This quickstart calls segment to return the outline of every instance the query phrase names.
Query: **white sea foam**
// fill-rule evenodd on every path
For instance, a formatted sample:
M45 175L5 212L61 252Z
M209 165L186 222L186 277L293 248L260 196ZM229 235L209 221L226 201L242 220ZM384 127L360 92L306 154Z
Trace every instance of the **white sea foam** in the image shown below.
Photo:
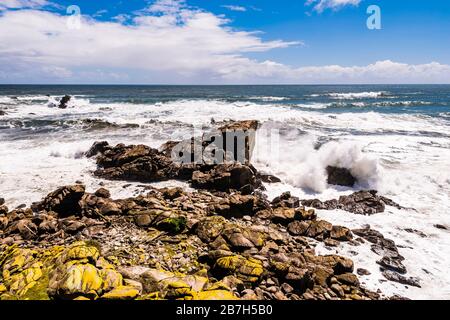
M283 101L291 99L288 97L269 96L252 96L247 99L252 100L260 100L266 102L279 101Z
M354 99L378 98L390 96L389 92L383 91L378 91L376 92L361 92L341 93L328 93L327 95L330 97L337 99L353 100Z

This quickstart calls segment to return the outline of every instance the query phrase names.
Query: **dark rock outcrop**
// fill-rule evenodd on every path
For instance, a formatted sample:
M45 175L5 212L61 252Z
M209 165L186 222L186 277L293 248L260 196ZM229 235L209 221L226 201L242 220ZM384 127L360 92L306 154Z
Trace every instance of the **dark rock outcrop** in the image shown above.
M383 196L378 196L377 191L372 190L368 191L359 191L347 196L342 196L337 200L334 199L323 202L317 199L309 200L302 200L301 203L306 206L326 210L334 210L339 209L351 212L356 214L369 215L384 212L386 205L396 207L394 208L402 209L402 207L390 199Z
M348 169L330 166L329 165L326 169L328 177L328 184L344 186L351 187L353 187L356 182L355 178Z
M59 102L58 108L63 109L67 108L68 105L67 105L70 100L71 100L71 96L67 95L63 96Z

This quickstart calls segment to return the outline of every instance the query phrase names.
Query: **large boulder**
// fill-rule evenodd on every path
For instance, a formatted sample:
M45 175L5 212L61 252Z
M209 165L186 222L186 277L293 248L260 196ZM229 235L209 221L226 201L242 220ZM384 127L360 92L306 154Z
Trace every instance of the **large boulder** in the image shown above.
M239 163L232 163L230 164L221 164L206 172L196 171L192 174L191 182L193 187L201 189L209 189L221 191L240 190L250 191L251 192L259 186L256 177L256 170L249 166L243 165Z
M177 169L169 158L157 150L144 145L133 145L127 146L120 144L111 148L104 148L101 146L93 146L93 150L88 151L89 155L99 152L105 149L97 158L97 163L100 168L93 173L99 177L114 180L125 180L147 182L160 181L170 179L177 176Z

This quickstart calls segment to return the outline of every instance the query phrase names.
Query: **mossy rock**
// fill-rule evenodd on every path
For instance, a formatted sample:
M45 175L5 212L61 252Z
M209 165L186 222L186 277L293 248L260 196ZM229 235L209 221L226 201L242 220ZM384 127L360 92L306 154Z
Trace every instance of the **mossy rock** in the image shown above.
M180 233L185 230L186 225L187 221L185 217L170 217L158 222L156 227L160 230L168 232L173 234L177 234Z

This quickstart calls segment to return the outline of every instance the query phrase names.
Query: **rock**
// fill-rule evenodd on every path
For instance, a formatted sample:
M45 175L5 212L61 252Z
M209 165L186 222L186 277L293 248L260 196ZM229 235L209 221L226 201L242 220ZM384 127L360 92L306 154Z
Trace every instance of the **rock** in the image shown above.
M351 273L343 273L345 274L337 275L336 277L337 279L341 284L353 286L359 286L359 282L358 278L355 274Z
M68 225L65 227L65 231L70 234L75 234L79 232L85 228L86 227L85 224L79 221L69 221Z
M136 298L139 294L139 292L135 287L129 286L119 286L101 296L101 299L106 300L132 300Z
M286 192L284 193L278 197L274 198L271 204L274 208L280 207L289 208L296 208L300 206L300 202L299 198L291 196L291 192Z
M449 228L443 225L439 224L435 224L434 227L441 230L449 230Z
M38 204L37 205L38 210L54 211L61 217L65 217L73 215L81 214L81 208L79 202L84 195L85 191L85 187L82 185L74 185L70 186L61 187L56 190L45 197L43 201Z
M317 238L320 237L323 239L327 238L329 234L332 230L332 224L328 222L323 220L318 220L320 221L313 221L310 225L305 234L305 236L313 238Z
M326 169L328 177L328 184L344 186L353 187L356 182L355 178L348 169L330 166L329 165Z
M294 221L296 216L296 210L292 208L288 208L281 207L274 209L271 214L270 219L273 223L277 223L285 225L289 224L289 223Z
M105 188L102 188L98 189L95 193L96 196L101 198L105 198L107 199L111 197L111 196L110 192L106 189Z
M317 209L332 210L340 209L357 214L368 215L384 212L387 205L402 209L402 207L393 201L385 197L377 195L377 191L372 190L370 191L359 191L347 196L342 196L337 200L330 200L323 202L317 199L309 200L302 200L301 203L306 206L313 207Z
M97 154L102 154L110 147L107 141L99 141L99 142L95 142L91 147L85 154L86 157L90 158L99 155Z
M5 216L0 216L0 231L6 229L8 225L9 221L9 219Z
M209 291L205 291L199 292L198 293L194 295L194 299L192 300L208 300L212 301L216 300L225 301L233 300L237 300L239 299L235 296L234 296L232 292L224 290L213 290Z
M280 183L281 181L281 179L273 175L265 173L259 172L258 171L257 178L258 179L262 181L262 182L271 184L274 183Z
M393 271L403 274L406 274L407 272L406 268L399 259L392 258L387 256L386 256L381 259L382 260L377 261L378 264L384 268Z
M231 164L223 164L215 166L212 170L204 172L198 171L193 172L191 181L193 188L223 191L240 190L247 186L252 186L256 189L258 186L256 176L256 172L248 166L237 163Z
M330 233L330 237L333 239L340 241L349 241L353 239L353 236L349 228L338 226L333 226L331 231Z
M63 96L59 102L58 108L63 109L67 108L68 105L67 105L70 100L71 100L71 96L67 95Z
M122 180L146 182L150 182L161 181L176 177L177 171L171 160L157 150L143 145L133 145L127 146L120 144L114 147L107 148L102 154L97 157L97 162L99 169L94 172L95 176L112 180Z
M392 270L402 273L406 273L406 267L402 263L404 257L399 254L398 249L393 240L387 239L379 232L370 228L370 226L366 226L361 229L357 229L353 230L353 233L363 238L372 243L371 247L372 251L379 255L384 256L381 260L376 262L383 268L386 268Z
M2 110L0 110L0 116L3 116L7 114L6 111Z
M0 205L0 215L5 215L7 214L9 210L8 207L4 205Z
M243 164L250 164L252 155L255 146L256 132L259 125L258 121L252 120L246 120L244 121L234 121L226 124L220 127L218 131L222 133L223 145L223 150L226 155L228 153L233 155L233 159L244 160L240 162ZM235 138L236 136L238 140L237 146L231 140ZM239 148L241 142L243 144L243 148Z
M338 284L334 284L330 286L331 290L336 293L338 297L344 297L345 295L345 293L341 286L338 285Z
M5 231L6 234L20 234L23 239L28 240L36 238L38 233L37 232L37 227L31 220L27 219L22 219L11 224Z
M0 198L0 206L3 206L5 203L5 199L4 198Z
M365 276L370 275L372 274L367 270L362 268L358 268L357 270L357 274L361 276Z
M261 261L257 259L251 258L246 258L240 255L225 252L220 254L218 258L215 262L213 266L212 272L218 276L223 277L229 275L235 275L239 279L245 282L252 283L257 282L261 276L263 272L263 266ZM214 256L217 252L210 252L210 255Z
M246 215L253 215L254 209L255 198L249 195L233 194L220 202L216 204L211 208L213 212L228 218L234 217L237 218L241 218Z
M206 243L210 243L216 239L220 235L221 235L225 227L226 221L227 220L220 216L212 216L203 219L197 224L195 232L200 239Z
M294 290L294 288L290 285L288 283L284 283L281 285L281 289L282 289L284 293L288 294L293 292Z
M291 222L288 226L288 229L289 233L295 236L301 236L305 235L310 226L312 222L308 221L293 221L295 222Z
M397 282L403 284L421 288L420 282L419 279L415 278L412 277L408 278L396 272L390 270L386 270L382 272L383 276L390 281Z
M176 187L178 188L165 188L160 190L160 191L165 199L173 200L180 197L184 195L184 192L182 188Z
M329 238L327 238L323 241L326 246L331 247L338 247L340 244L340 242L336 240Z

